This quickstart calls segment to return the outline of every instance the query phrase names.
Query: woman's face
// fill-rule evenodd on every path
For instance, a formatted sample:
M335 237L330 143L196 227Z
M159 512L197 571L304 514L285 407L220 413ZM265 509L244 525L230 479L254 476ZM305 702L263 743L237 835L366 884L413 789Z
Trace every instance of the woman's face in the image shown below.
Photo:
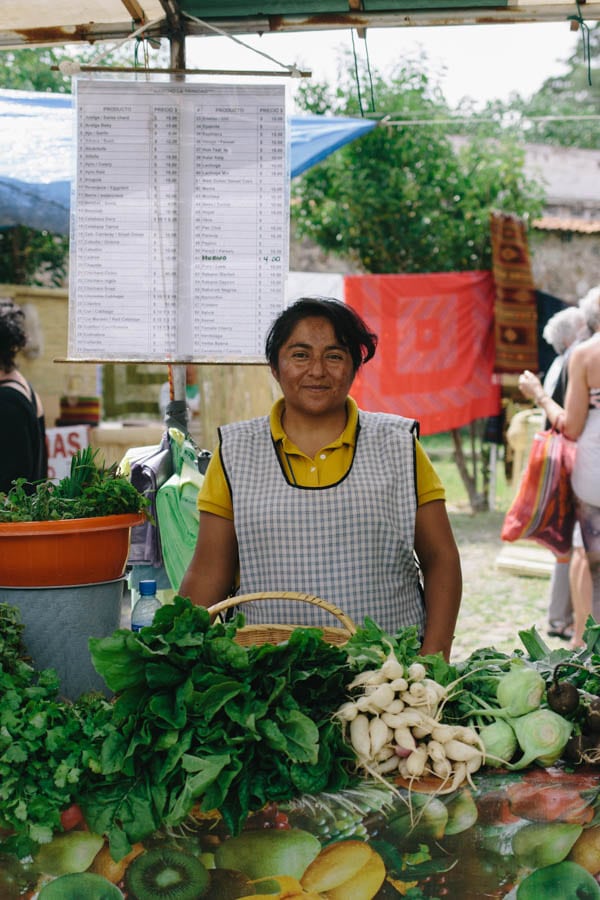
M283 344L279 352L277 369L271 369L280 386L287 406L305 414L323 415L343 408L355 375L350 352L338 342L332 325L326 317L310 316L298 322L287 341Z

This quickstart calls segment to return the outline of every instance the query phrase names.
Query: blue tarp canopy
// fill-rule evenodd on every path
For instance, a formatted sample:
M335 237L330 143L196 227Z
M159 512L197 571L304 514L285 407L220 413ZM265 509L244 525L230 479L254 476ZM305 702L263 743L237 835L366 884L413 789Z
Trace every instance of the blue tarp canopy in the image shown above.
M73 118L72 95L0 90L0 228L21 224L31 228L65 234L69 231L70 192L73 163L71 153ZM340 147L375 127L375 122L358 118L309 115L291 117L291 177L300 174Z

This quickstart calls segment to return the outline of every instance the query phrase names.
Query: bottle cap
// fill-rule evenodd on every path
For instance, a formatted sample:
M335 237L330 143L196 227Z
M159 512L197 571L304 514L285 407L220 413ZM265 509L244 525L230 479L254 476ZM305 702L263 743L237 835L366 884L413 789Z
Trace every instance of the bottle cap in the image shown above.
M156 593L157 587L156 581L152 579L145 580L140 580L138 588L139 592L141 596L150 596Z

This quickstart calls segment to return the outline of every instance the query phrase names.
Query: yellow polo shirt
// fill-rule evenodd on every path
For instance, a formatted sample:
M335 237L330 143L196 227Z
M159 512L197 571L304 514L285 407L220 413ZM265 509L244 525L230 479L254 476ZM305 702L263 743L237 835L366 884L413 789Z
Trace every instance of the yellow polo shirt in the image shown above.
M347 400L348 417L346 427L340 436L319 451L313 459L301 452L288 438L280 424L284 401L281 397L271 409L270 418L271 433L276 444L280 459L291 482L304 487L327 486L338 482L347 472L352 462L358 421L358 408L352 397ZM198 510L210 513L232 520L233 510L229 487L222 467L220 455L217 448L211 459L198 495ZM423 448L417 440L416 445L416 473L418 505L445 498L445 492L442 484Z

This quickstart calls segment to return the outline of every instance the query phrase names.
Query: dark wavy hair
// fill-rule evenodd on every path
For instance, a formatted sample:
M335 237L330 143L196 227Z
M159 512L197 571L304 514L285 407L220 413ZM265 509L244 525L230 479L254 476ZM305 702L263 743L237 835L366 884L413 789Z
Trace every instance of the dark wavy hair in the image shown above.
M350 353L355 374L360 367L374 356L378 340L377 335L369 330L368 326L356 311L346 304L334 298L318 296L311 296L298 299L285 309L273 322L266 338L265 351L267 361L277 371L280 348L289 338L296 325L306 317L321 317L329 320L339 343Z
M10 372L14 367L14 362L16 354L25 347L27 340L25 329L25 316L22 310L11 301L1 300L0 305L0 369L5 372Z

